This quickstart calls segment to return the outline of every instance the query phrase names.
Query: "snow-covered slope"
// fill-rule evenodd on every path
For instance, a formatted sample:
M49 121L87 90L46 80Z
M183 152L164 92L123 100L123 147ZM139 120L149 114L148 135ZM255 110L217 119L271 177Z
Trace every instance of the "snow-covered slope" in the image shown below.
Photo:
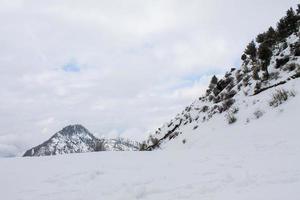
M139 147L139 143L127 140L121 138L115 139L98 139L84 127L81 125L71 125L64 128L60 131L52 136L50 139L39 145L25 152L24 156L42 156L64 154L75 153L79 153L99 151L124 151L137 150Z
M143 150L151 150L161 148L165 149L169 148L173 148L171 144L180 142L182 147L190 139L188 135L197 134L204 131L206 134L210 134L210 128L221 132L225 129L231 127L241 126L241 129L232 129L236 132L244 131L251 124L255 121L260 120L264 122L268 119L264 116L279 109L281 103L288 103L292 99L299 94L300 62L300 55L296 54L296 49L300 51L300 31L291 35L283 42L278 43L273 49L272 55L268 69L269 76L263 79L265 71L261 70L257 73L258 78L254 79L254 68L261 64L259 60L255 62L248 58L244 62L241 69L232 68L224 77L215 84L211 84L205 95L199 98L169 122L156 130L143 145ZM264 132L258 126L257 131Z

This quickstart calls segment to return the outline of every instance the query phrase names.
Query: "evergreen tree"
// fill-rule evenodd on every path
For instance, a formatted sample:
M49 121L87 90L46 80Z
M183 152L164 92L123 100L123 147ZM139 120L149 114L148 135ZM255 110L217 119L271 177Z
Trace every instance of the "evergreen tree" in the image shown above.
M270 27L267 32L262 33L257 36L256 38L256 42L259 43L265 43L269 45L269 47L271 47L276 44L277 38L277 34L273 27Z
M206 94L207 96L213 91L216 86L218 82L218 78L214 75L211 80L207 90L206 89Z
M272 57L272 52L268 44L267 43L263 43L259 46L258 51L258 55L259 59L263 61L264 63L268 65L270 61L271 55Z
M264 42L271 47L276 44L277 38L277 34L273 27L270 27L266 33L265 35L266 37Z
M218 78L214 75L211 80L211 84L212 84L216 85L218 81Z
M263 43L265 41L266 35L265 33L263 33L259 34L256 38L256 42L259 43Z
M244 52L247 56L248 54L252 60L255 61L257 53L257 49L254 41L251 41L246 48Z
M279 39L282 40L284 39L293 33L297 31L297 25L299 18L300 17L296 15L294 10L292 9L294 8L290 8L287 12L285 17L281 18L277 25L277 31Z
M244 54L241 56L241 60L245 61L247 58L246 54Z
M287 12L286 18L286 22L288 27L288 31L290 35L291 34L297 31L297 22L298 18L295 13L293 9L294 8L290 8Z
M296 10L298 15L300 15L300 4L297 5L297 10Z
M281 41L287 37L288 36L287 25L285 18L281 18L277 24L277 27L278 39Z
M216 86L218 82L218 78L214 75L211 80L209 85L209 89L211 90Z
M252 78L255 80L259 80L259 76L258 71L259 73L259 69L256 65L253 69Z
M270 64L270 60L272 55L272 51L267 43L263 43L259 46L258 51L258 56L261 61L261 69L266 72L264 74L264 79L268 79L269 75L268 70L268 65Z

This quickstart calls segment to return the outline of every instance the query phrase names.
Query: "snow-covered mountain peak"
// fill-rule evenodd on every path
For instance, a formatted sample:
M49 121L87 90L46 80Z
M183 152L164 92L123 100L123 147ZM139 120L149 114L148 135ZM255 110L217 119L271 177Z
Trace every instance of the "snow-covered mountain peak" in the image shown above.
M129 151L138 150L139 146L138 142L131 141L119 138L120 139L99 139L94 136L91 132L82 125L77 124L75 125L70 125L64 128L60 131L54 134L50 139L39 145L25 152L24 156L42 156L63 154L76 153L92 152L99 151Z
M83 126L79 124L74 124L76 125L70 125L63 128L60 132L61 134L70 135L76 134L79 133L86 133L90 134L90 132Z
M97 149L98 139L91 134L86 128L81 125L71 125L64 128L60 131L54 134L50 139L39 145L25 152L24 156L37 156L52 155L72 153L78 153L94 151Z
M94 135L86 128L83 126L79 124L74 124L76 125L70 125L64 128L56 134L64 137L78 137L83 138L96 139Z

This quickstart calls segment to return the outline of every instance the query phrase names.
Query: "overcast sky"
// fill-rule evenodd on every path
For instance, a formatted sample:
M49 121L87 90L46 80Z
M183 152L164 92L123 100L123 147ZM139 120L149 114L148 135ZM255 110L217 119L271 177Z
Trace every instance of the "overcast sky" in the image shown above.
M277 22L289 7L297 4L298 0L147 0L94 0L77 1L73 0L0 0L0 156L20 155L25 150L42 142L67 125L78 123L83 125L98 136L114 137L119 136L140 140L164 123L202 94L212 74L222 74L231 67L239 67L240 57L246 44L258 34Z

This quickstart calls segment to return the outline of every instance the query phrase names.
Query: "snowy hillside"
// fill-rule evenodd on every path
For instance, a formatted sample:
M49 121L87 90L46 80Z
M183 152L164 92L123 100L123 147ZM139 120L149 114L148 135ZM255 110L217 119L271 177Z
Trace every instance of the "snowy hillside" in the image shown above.
M81 125L71 125L64 128L60 131L52 136L50 139L39 145L25 152L24 156L42 156L64 154L75 153L79 153L99 151L124 151L137 150L139 147L139 143L131 141L119 138L120 139L98 139L84 127Z
M300 23L298 23L298 30L289 36L267 48L267 53L269 56L266 61L258 56L262 43L257 51L253 41L247 48L253 48L255 57L251 59L251 52L250 56L245 54L242 56L243 64L240 69L233 68L225 74L223 78L219 80L214 75L205 95L199 98L173 119L156 130L142 146L142 150L151 150L160 148L164 149L174 142L171 140L184 144L188 139L187 135L192 133L198 134L204 131L207 133L208 126L216 130L217 124L222 124L219 131L225 128L238 126L236 124L243 125L242 131L255 121L259 120L266 121L265 115L280 110L281 104L288 102L299 94L299 88L297 88L297 83L299 86L300 70L300 34L299 29ZM258 128L257 131L265 131ZM233 130L239 132L238 128ZM264 39L269 42L269 38ZM265 35L269 34L269 30ZM262 55L267 54L263 52Z

